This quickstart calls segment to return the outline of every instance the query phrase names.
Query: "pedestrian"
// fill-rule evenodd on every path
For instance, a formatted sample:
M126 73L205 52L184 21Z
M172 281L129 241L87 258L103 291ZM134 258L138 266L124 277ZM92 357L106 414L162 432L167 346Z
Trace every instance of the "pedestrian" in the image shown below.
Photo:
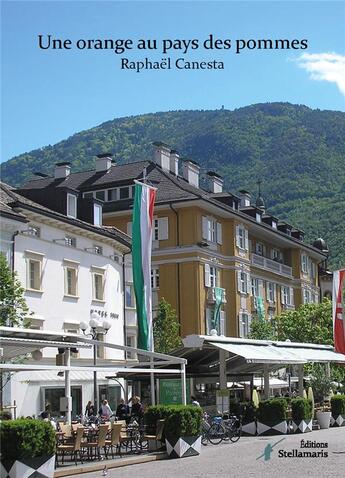
M88 401L87 405L86 406L85 412L85 416L89 418L93 416L95 416L95 408L91 401Z
M110 417L113 413L106 399L104 399L101 406L99 410L99 415L100 415L102 419L106 420L110 419Z
M127 420L129 416L129 406L125 404L125 400L122 398L121 398L117 407L116 411L116 415L117 419L122 420Z
M193 406L200 407L200 403L197 400L195 396L191 396L191 405Z
M140 397L136 396L135 396L131 398L132 403L131 414L131 418L138 419L140 422L143 417L143 405L142 405Z

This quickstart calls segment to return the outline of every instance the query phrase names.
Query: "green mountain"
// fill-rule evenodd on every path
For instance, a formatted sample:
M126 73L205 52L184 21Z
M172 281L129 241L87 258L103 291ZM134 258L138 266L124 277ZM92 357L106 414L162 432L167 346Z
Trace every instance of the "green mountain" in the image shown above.
M182 155L198 161L204 170L212 169L223 175L227 189L235 192L243 188L256 194L258 178L262 180L262 191L270 212L307 232L307 240L311 241L320 236L325 238L331 250L331 267L345 266L345 112L313 110L305 106L285 103L270 103L253 105L235 110L199 111L176 111L142 115L116 119L79 133L53 146L48 146L13 158L2 165L2 179L13 185L21 185L36 171L51 173L55 162L71 161L74 171L93 168L95 154L103 152L112 152L117 163L136 161L152 157L151 141L162 141L179 150Z

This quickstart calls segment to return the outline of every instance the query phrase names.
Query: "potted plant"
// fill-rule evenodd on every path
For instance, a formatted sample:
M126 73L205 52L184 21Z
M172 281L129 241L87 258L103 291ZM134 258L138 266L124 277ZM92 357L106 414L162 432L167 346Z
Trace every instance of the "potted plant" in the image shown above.
M144 416L144 419L146 427L146 432L148 435L155 436L157 429L157 424L159 420L166 420L171 413L172 413L171 406L161 405L154 406L149 406ZM164 429L163 429L161 442L154 440L149 440L148 445L149 451L156 451L162 449L162 447L165 447L165 438Z
M257 413L257 435L272 435L287 434L287 401L283 398L275 398L271 399L260 402Z
M338 395L334 395L331 399L331 422L332 426L337 427L345 426L345 394L340 394Z
M54 476L55 461L55 432L51 424L41 420L31 419L3 420L0 425L1 457L1 464L11 478L22 478L25 476L30 476L36 472L37 476L51 478Z
M306 399L301 397L297 398L291 400L292 421L292 425L294 433L304 433L312 431L312 417L313 411L312 404L311 400Z
M312 374L313 375L310 382L314 392L315 401L321 403L321 409L316 412L316 418L319 424L321 429L325 429L329 428L330 424L331 415L331 411L327 410L324 404L325 399L329 395L331 388L331 379L327 374L325 368L320 364L314 364Z
M167 453L172 458L180 458L190 456L199 455L201 450L201 435L202 409L199 407L189 405L185 406L179 406L171 407L171 414L167 417L165 425L165 438Z

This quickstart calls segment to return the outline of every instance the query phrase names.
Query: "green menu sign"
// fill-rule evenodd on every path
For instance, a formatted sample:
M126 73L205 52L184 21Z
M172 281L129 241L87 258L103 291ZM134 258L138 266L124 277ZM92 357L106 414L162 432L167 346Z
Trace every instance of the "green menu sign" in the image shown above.
M182 400L181 379L159 379L159 404L170 405L181 404ZM187 403L189 402L190 394L190 382L188 379L186 382L186 391Z

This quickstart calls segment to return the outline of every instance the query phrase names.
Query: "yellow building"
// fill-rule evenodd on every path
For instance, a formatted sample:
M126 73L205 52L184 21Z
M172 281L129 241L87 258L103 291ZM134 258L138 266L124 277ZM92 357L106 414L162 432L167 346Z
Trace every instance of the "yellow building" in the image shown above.
M303 242L304 233L266 213L262 198L258 197L254 205L248 192L240 191L239 196L223 191L223 179L214 172L207 173L208 190L199 186L200 168L194 161L180 159L178 153L162 143L155 143L154 160L137 162L124 165L114 165L109 157L102 155L97 159L96 170L82 173L71 173L65 186L76 189L83 199L103 203L103 224L114 226L131 235L132 196L134 180L144 178L157 188L153 233L152 272L153 304L157 306L159 299L163 297L174 307L181 325L181 336L192 334L209 334L213 328L223 335L245 337L250 329L250 323L255 314L268 319L286 309L292 309L300 304L319 301L318 264L325 259L325 252ZM133 296L131 274L129 268L126 279L126 304L129 311L133 309ZM220 313L214 316L215 307L221 302ZM134 322L127 327L136 328ZM126 334L134 339L134 333ZM135 345L130 339L128 344Z

